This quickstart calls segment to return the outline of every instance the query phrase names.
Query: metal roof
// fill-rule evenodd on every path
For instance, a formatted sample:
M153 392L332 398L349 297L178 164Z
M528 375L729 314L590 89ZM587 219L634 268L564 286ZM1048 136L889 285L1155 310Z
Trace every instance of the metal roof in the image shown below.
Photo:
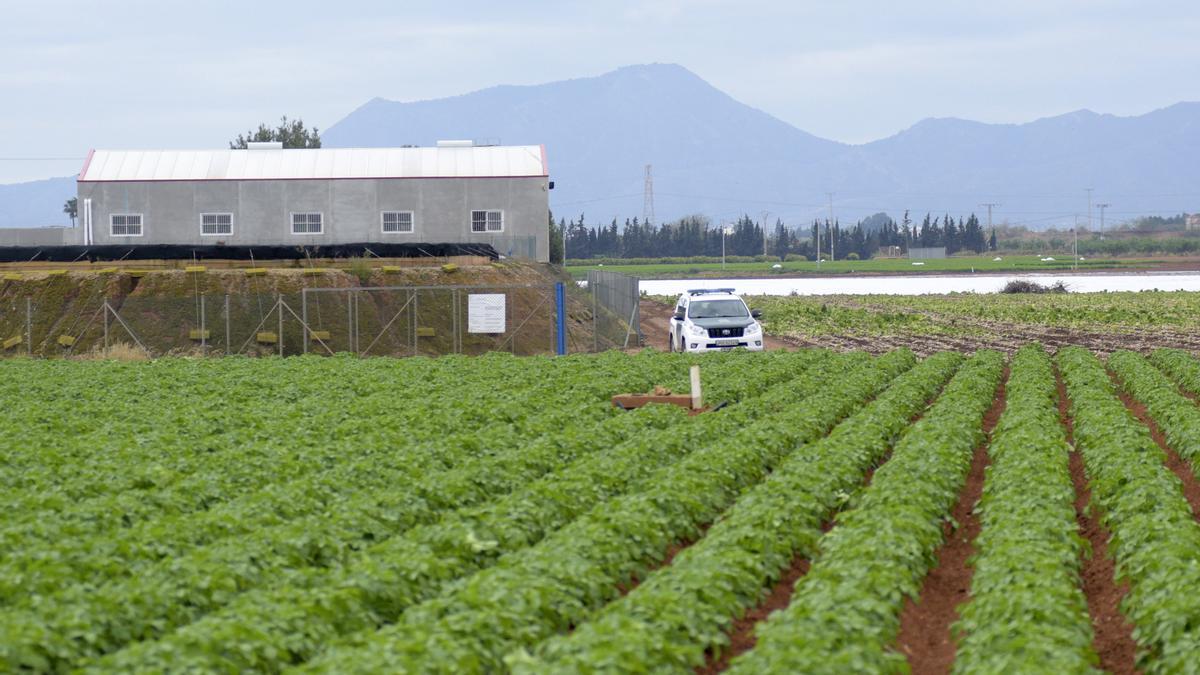
M77 178L81 182L335 179L529 177L548 176L544 146L515 146L380 148L259 149L245 150L92 150Z

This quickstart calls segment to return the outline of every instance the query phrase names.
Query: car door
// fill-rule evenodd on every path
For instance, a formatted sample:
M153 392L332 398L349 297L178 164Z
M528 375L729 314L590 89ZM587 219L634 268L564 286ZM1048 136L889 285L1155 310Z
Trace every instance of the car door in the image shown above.
M672 340L678 341L683 333L684 324L683 320L677 319L674 317L682 313L686 317L687 303L686 295L679 299L673 313L670 324L670 335Z

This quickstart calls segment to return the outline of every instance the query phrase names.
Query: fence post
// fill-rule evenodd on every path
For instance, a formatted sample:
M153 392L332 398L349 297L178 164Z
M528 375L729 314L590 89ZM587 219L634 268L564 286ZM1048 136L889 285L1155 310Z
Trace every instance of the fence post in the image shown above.
M592 295L593 303L593 353L599 352L598 327L598 295L597 290L593 288L588 288Z
M231 325L230 302L230 294L225 294L224 307L226 330L226 355L228 356L232 354L231 347L232 347L231 338Z
M103 340L104 353L107 355L109 348L109 316L110 306L106 297L104 301L103 312L104 317L103 326L103 333L104 337Z
M206 343L207 341L206 329L205 312L206 307L205 302L205 296L201 295L200 298L200 327L201 347L202 355L207 355Z
M283 338L283 297L281 292L277 299L276 312L277 310L278 328L277 338L278 348L278 355L282 358L284 349Z
M557 329L556 351L557 355L566 355L566 323L565 288L562 282L555 283L555 297Z
M308 353L309 337L309 325L307 307L307 294L308 288L306 287L302 289L302 316L303 330L302 351L303 355Z
M27 353L28 356L32 356L32 301L31 297L26 297L26 331Z

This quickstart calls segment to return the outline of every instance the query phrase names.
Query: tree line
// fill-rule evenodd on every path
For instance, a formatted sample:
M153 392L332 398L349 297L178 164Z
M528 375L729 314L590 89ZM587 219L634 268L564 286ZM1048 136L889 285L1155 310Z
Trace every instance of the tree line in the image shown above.
M643 222L635 217L620 224L616 218L603 225L588 224L584 213L570 220L550 218L551 260L603 258L638 258L722 256L722 244L726 256L774 256L783 259L802 257L809 259L869 259L884 247L902 254L915 247L945 247L948 255L962 251L982 252L996 249L995 232L988 236L975 214L956 219L948 214L938 217L927 213L920 224L913 223L907 211L899 223L881 212L844 228L839 221L815 220L806 227L791 227L778 218L770 229L746 215L725 226L715 225L704 215L692 215L662 224Z

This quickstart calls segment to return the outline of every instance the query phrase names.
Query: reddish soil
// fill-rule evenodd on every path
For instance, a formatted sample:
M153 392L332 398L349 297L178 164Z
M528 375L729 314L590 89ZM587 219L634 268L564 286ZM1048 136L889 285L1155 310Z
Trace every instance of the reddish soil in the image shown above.
M1129 396L1120 386L1119 381L1114 374L1109 373L1118 389L1121 400L1134 416L1148 428L1154 441L1164 452L1166 456L1166 466L1181 480L1184 496L1191 508L1194 517L1200 520L1200 484L1188 463L1176 452L1169 445L1162 431L1150 416L1144 405Z
M762 602L737 619L731 627L729 633L731 641L730 646L717 658L710 652L704 666L696 669L697 675L708 675L723 672L733 658L753 648L756 643L755 626L766 619L773 612L785 608L789 605L796 583L807 573L811 561L797 556L782 575Z
M985 469L989 463L987 440L974 453L965 485L950 514L959 527L955 530L950 522L943 523L945 542L938 551L936 564L926 577L916 600L907 599L901 614L901 622L896 644L899 651L905 654L913 673L948 673L954 661L956 646L950 627L957 618L957 607L968 600L973 570L967 561L975 552L973 542L980 532L979 518L972 512L983 491ZM983 419L983 429L989 437L1004 410L1006 402L1005 383L1009 374L1006 368L992 404Z
M661 351L666 351L668 347L669 325L673 311L672 307L652 300L642 299L639 308L641 329L645 339L645 346L651 346ZM766 349L788 349L791 344L774 336L764 335L764 342Z
M1080 534L1091 544L1091 554L1082 561L1081 571L1082 587L1086 599L1094 633L1093 648L1099 656L1101 669L1116 675L1136 673L1136 645L1132 636L1132 626L1119 611L1120 602L1128 591L1128 584L1116 584L1113 560L1107 554L1108 532L1097 517L1089 512L1090 492L1081 455L1073 449L1070 455L1070 471L1076 494L1075 506L1077 523ZM1074 448L1073 421L1069 416L1070 402L1061 375L1056 372L1060 418L1066 430L1068 443Z
M674 559L679 553L693 545L697 541L702 538L711 524L705 524L700 529L699 534L696 538L673 544L668 548L662 561L650 567L642 576L632 575L628 581L617 586L621 596L627 595L640 585L640 582L650 574L657 570L671 565Z

